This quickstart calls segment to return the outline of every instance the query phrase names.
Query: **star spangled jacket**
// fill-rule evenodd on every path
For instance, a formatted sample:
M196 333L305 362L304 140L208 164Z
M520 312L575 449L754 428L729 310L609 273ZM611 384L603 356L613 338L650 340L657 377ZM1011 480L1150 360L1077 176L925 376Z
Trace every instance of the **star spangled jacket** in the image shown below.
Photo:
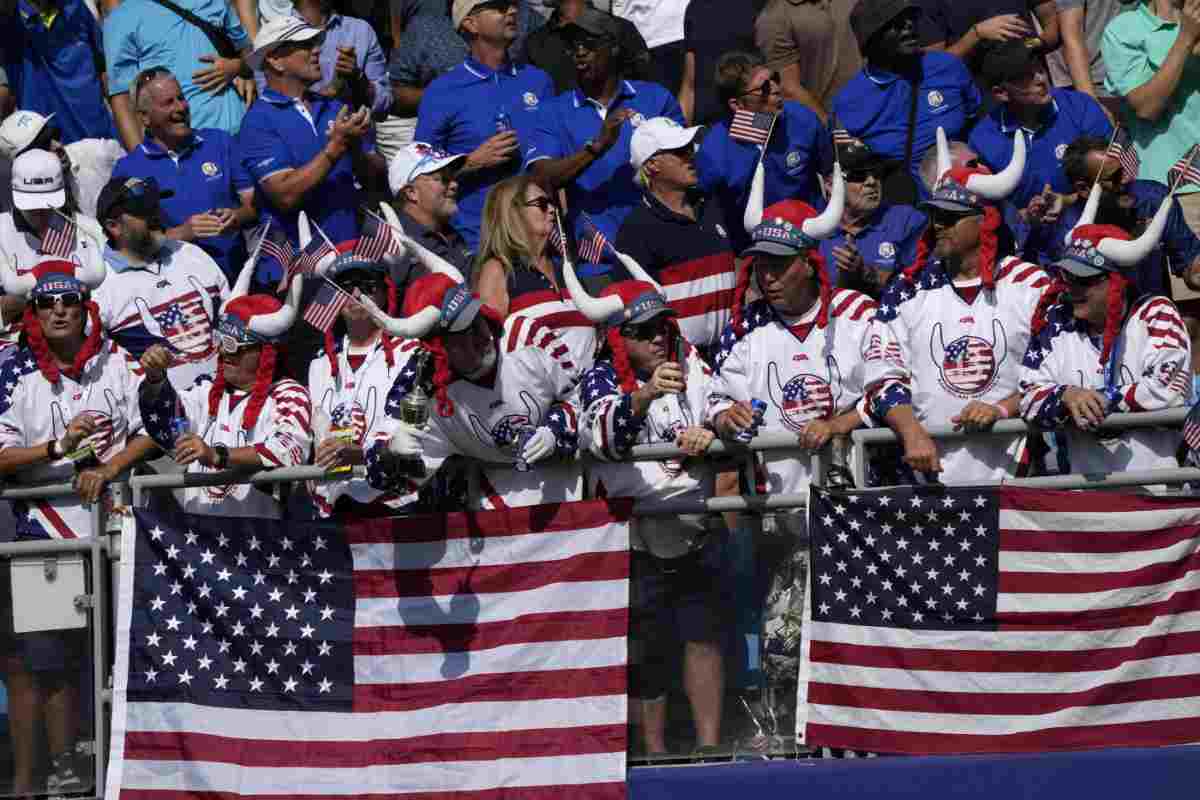
M737 402L747 403L756 398L768 404L760 432L800 432L808 421L833 417L856 407L866 423L867 417L861 403L864 390L864 363L870 325L877 311L874 300L854 290L838 289L831 295L829 321L824 329L815 324L819 309L817 305L799 318L781 316L764 298L751 303L745 310L741 326L726 325L715 360L717 368L703 418L711 425L719 414ZM766 475L768 493L792 493L804 491L811 477L811 461L791 453L782 454L758 453Z
M134 356L139 357L152 344L166 342L173 351L172 365L168 368L168 378L178 386L190 386L198 377L215 372L217 355L213 337L213 322L222 303L230 295L227 279L215 261L200 247L186 242L166 241L155 261L144 266L134 266L112 250L105 252L109 275L94 293L105 330Z
M311 404L307 390L295 381L286 378L272 384L254 427L249 432L243 429L244 414L251 393L227 387L220 399L215 417L209 417L208 401L212 378L205 375L181 393L168 380L164 382L155 398L144 392L140 400L146 430L161 448L173 450L176 435L171 422L177 418L186 420L186 431L199 435L210 446L222 444L230 448L253 446L264 468L298 466L308 462L312 444ZM216 515L279 518L281 509L270 494L248 484L225 485L184 489L184 510L193 513ZM186 468L189 473L217 472L194 461Z
M885 288L872 328L866 363L866 384L871 413L881 425L892 407L910 404L918 420L927 426L947 425L972 399L994 404L1017 391L1021 360L1030 339L1032 316L1049 279L1042 267L1005 256L996 267L994 291L980 289L971 304L963 298L940 263L932 263L912 279L898 273ZM967 440L938 442L942 471L938 479L947 484L996 479L1011 475L1022 437L985 436Z
M0 369L0 451L12 447L30 447L61 438L72 418L86 411L98 422L98 430L79 446L91 445L98 460L105 462L124 449L129 439L143 432L137 390L144 376L140 367L126 351L105 338L98 353L87 362L78 381L63 374L57 387L49 382L40 371L32 352L26 347L16 347ZM13 502L18 538L31 539L87 537L93 535L90 512L75 495L47 499ZM53 462L44 462L7 477L9 481L21 484L72 482L75 474L73 463L66 456Z
M1069 386L1096 390L1106 397L1106 414L1149 411L1183 406L1191 401L1192 388L1190 339L1175 304L1166 297L1150 295L1136 299L1128 313L1111 356L1118 368L1111 388L1106 387L1106 372L1100 361L1103 340L1090 334L1085 323L1076 319L1068 306L1055 306L1048 315L1047 324L1029 346L1020 372L1021 414L1030 423L1045 429L1065 429L1071 472L1099 472L1177 467L1174 453L1179 443L1178 432L1158 429L1131 429L1103 439L1075 427L1061 399Z
M577 415L568 400L582 376L553 330L538 321L529 321L516 338L506 336L497 342L497 365L491 376L478 382L457 378L446 387L455 409L449 418L439 415L434 397L427 428L414 434L423 447L424 476L413 481L418 487L432 477L448 457L458 455L482 465L481 496L483 508L494 509L581 499L579 475L563 469L518 471L513 468L515 455L507 443L511 432L526 425L547 426L554 432L560 457L575 453L577 442ZM364 446L369 484L380 491L395 490L398 481L386 451L393 432L399 424L400 403L416 382L413 355L409 358L388 394L385 410L387 419Z
M338 377L334 378L328 357L322 352L311 361L308 373L308 389L313 405L314 448L335 429L352 429L354 434L354 443L361 448L385 421L384 404L410 353L418 345L413 341L404 341L382 334L366 352L364 360L356 371L350 365L348 339L344 336L336 343L335 352L339 367ZM353 479L310 483L309 488L321 516L327 517L333 515L333 506L341 496L347 495L358 503L367 504L378 501L392 508L400 508L416 499L416 495L410 492L380 492L363 479ZM394 365L389 368L386 349L392 349Z

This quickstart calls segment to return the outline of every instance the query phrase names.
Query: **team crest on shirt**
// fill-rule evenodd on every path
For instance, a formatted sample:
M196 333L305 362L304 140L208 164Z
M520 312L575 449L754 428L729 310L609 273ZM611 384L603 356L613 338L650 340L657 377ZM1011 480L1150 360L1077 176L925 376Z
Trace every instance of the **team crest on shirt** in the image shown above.
M885 240L878 245L878 254L882 259L891 260L895 258L896 252L894 244Z
M771 401L778 410L785 426L796 432L801 432L807 423L816 419L825 419L831 417L841 394L841 374L835 356L829 355L826 359L825 375L806 373L796 375L788 380L786 384L781 382L777 363L771 360L768 365L768 388Z
M535 108L539 105L539 98L532 92L525 92L523 96L523 101L526 107L531 110Z
M960 398L972 398L980 396L993 386L998 376L999 369L1007 355L1007 341L1002 322L994 319L992 341L970 334L959 336L947 345L944 340L942 324L936 323L931 334L930 357L939 370L939 382L946 391Z
M714 227L717 232L720 236L724 238L728 238L728 234L724 228L720 223L716 223Z
M219 168L214 162L206 161L201 166L201 170L206 177L215 177L219 172Z
M930 108L936 109L941 107L945 101L944 97L940 91L936 90L931 90L926 97Z
M789 169L795 168L800 162L801 156L798 151L792 151L787 154L786 159L786 163Z
M1057 160L1061 161L1063 158L1067 149L1067 145L1065 143L1061 143L1055 147L1055 156Z

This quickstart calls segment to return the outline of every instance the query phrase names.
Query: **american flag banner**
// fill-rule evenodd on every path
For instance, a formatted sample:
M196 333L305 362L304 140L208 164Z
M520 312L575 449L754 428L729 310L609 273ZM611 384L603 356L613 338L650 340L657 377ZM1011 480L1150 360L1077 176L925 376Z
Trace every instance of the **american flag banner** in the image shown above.
M39 246L39 253L65 259L69 259L75 250L77 238L77 227L74 222L59 214L55 213L50 215L47 225L47 229Z
M618 800L625 797L629 506L595 501L491 512L311 523L144 512L127 521L122 548L111 754L106 793L112 800L333 798L476 800Z
M1136 179L1140 169L1140 160L1128 131L1122 127L1118 127L1106 152L1106 157L1114 158L1119 161L1126 176L1130 179Z
M802 655L800 705L808 718L797 725L809 745L889 753L988 753L1175 744L1200 740L1200 579L1196 570L1200 532L1200 499L1094 492L1082 493L1005 487L905 488L878 492L810 492L811 585L810 622Z
M746 110L740 110L735 113L730 126L730 136L735 139L757 145L765 145L769 139L776 118L775 114L764 112L754 112Z
M357 257L372 261L378 261L386 255L401 252L401 247L395 238L389 225L382 221L373 214L367 214L364 219L360 232L360 238L356 241L353 252Z
M303 314L303 320L322 332L328 332L332 327L343 309L353 298L349 293L341 289L331 281L325 279Z
M1192 184L1200 184L1200 163L1197 163L1200 152L1200 145L1193 145L1168 171L1168 186L1173 190L1183 185Z

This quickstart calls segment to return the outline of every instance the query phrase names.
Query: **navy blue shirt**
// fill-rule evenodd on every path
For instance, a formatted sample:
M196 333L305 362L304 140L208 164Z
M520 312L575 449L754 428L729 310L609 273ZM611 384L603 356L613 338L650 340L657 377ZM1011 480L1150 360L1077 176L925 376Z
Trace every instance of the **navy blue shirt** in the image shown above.
M1062 157L1070 143L1084 135L1106 139L1112 134L1112 126L1099 104L1090 96L1073 90L1057 88L1051 91L1052 101L1043 111L1041 125L1034 132L1026 128L1027 161L1022 179L1008 200L1019 208L1025 208L1031 198L1040 193L1047 183L1057 193L1070 193L1074 189L1062 169ZM1008 165L1012 155L1014 132L1021 126L1007 114L1006 106L998 106L976 125L969 138L969 145L990 169L998 171Z
M862 257L867 268L877 271L893 272L911 265L915 259L917 243L926 227L927 219L920 211L909 205L881 205L860 232L853 237L853 243ZM847 233L839 227L835 235L820 242L819 250L826 262L827 271L832 285L836 286L838 279L838 267L833 255L834 248L846 246Z
M831 140L825 127L813 111L800 103L788 101L783 104L782 118L777 121L764 157L764 207L785 199L799 199L819 210L825 205L817 173L832 162ZM743 217L760 151L757 145L735 139L729 134L730 120L726 119L712 126L699 148L696 164L701 185L706 192L712 194L720 205L735 248L739 252L749 245L749 235L744 231Z
M256 203L265 222L269 219L282 228L292 243L298 245L297 219L300 211L306 212L310 223L316 223L330 240L336 243L358 238L356 210L363 197L354 177L351 153L347 152L331 169L322 182L307 193L300 206L290 212L276 208L261 187L262 181L277 173L302 167L316 157L328 142L328 133L339 111L345 104L340 100L307 93L308 111L302 111L302 102L268 88L255 102L246 114L238 136L237 145L244 168L256 185ZM281 275L261 273L256 278L261 282L277 280ZM364 151L372 150L374 146L365 140L362 145Z
M1172 275L1181 276L1200 255L1200 241L1185 220L1178 200L1172 200L1172 206L1162 238L1148 257L1137 265L1136 274L1137 288L1144 294L1171 295L1164 268L1168 266ZM1083 208L1082 202L1065 209L1056 225L1046 228L1038 228L1027 252L1033 251L1038 263L1049 265L1061 258L1065 247L1065 236L1077 224ZM1135 212L1140 225L1146 225L1157 211L1168 191L1167 187L1155 181L1134 180L1127 190L1135 199Z
M532 141L539 111L552 94L552 81L546 73L536 67L509 65L495 71L469 57L458 66L435 79L425 90L419 108L414 140L427 143L453 154L469 154L497 133L497 114L504 113L520 139L519 152L507 163L459 176L458 212L451 222L473 251L478 248L483 208L487 193L496 183L519 173L521 165L520 155Z
M582 214L586 213L610 242L614 241L624 219L640 201L641 189L635 180L635 172L630 162L633 131L645 120L657 117L667 117L682 125L687 125L675 96L657 83L625 80L606 112L626 107L636 113L621 127L618 141L599 158L594 161L567 187L568 217L578 240L584 235ZM549 101L539 115L537 127L525 152L526 167L538 160L564 158L581 150L587 141L599 137L604 120L598 104L577 89L563 93Z
M851 135L863 141L874 151L890 159L903 161L907 135L909 111L913 88L911 83L892 73L873 68L868 64L835 96L833 105L838 123ZM943 127L949 140L960 139L969 122L979 112L982 96L962 61L946 52L928 52L921 57L922 76L917 87L917 110L912 151L909 167L923 199L927 194L919 174L919 167L925 152L936 144L936 128Z
M46 28L39 13L23 0L19 0L11 16L0 22L0 40L4 53L4 63L18 109L34 111L45 116L55 115L54 124L61 131L64 144L87 138L115 138L115 129L105 101L99 77L105 68L100 26L83 0L64 0L50 27Z
M163 221L168 228L178 226L195 214L223 208L237 209L240 205L239 192L253 188L253 184L237 155L234 137L218 129L193 130L192 141L178 152L169 152L149 137L114 166L113 177L154 177L161 188L174 191L174 196L162 200ZM244 238L239 230L221 236L197 238L194 243L203 249L221 268L232 285L247 256Z

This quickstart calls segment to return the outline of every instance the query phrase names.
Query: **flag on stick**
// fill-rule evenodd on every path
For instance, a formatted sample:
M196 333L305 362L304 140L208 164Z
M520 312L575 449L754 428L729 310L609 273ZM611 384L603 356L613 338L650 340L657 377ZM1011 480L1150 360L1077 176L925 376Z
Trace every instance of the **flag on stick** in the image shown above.
M740 110L735 113L729 130L731 137L737 140L751 143L756 145L765 146L770 137L777 115L771 113Z
M65 259L69 259L76 247L77 233L77 227L73 221L59 213L51 215L47 223L47 228L39 248L39 253Z
M601 230L585 217L584 228L584 235L579 245L579 255L583 261L593 263L601 263L605 251L609 243Z
M1124 128L1117 127L1106 153L1106 157L1116 158L1121 164L1126 177L1132 180L1137 178L1140 168L1140 161L1130 136Z
M1168 171L1168 183L1172 191L1183 185L1190 184L1200 184L1200 166L1197 162L1197 157L1200 152L1200 145L1193 145Z
M353 300L352 296L327 278L322 284L303 315L303 319L315 328L323 332L329 331L346 305Z
M402 248L396 240L390 226L372 213L368 213L364 219L359 238L355 244L353 252L357 257L371 261L377 261L388 255L402 252Z

